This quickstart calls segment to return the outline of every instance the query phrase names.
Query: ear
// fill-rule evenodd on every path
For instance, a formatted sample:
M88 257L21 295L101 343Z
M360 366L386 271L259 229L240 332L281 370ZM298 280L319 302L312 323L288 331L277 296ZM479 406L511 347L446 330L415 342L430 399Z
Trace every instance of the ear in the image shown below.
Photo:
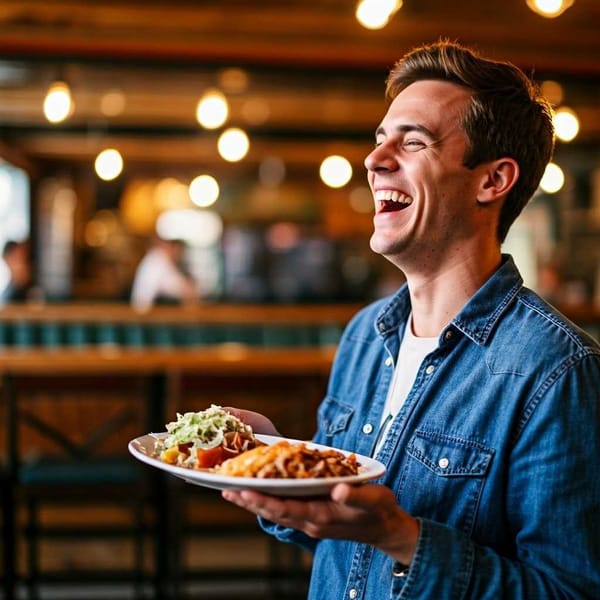
M485 204L504 199L517 182L520 172L518 163L513 158L504 157L487 163L481 182L477 199L479 203Z

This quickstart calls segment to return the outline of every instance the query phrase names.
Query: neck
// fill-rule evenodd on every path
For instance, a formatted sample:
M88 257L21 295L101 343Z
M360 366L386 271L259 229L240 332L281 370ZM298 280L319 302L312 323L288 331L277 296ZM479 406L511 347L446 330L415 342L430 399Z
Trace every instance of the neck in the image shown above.
M496 252L491 252L487 254L474 254L453 263L431 271L423 271L405 272L411 299L413 332L418 337L431 337L438 336L443 329L456 315L499 266L501 258L499 248Z

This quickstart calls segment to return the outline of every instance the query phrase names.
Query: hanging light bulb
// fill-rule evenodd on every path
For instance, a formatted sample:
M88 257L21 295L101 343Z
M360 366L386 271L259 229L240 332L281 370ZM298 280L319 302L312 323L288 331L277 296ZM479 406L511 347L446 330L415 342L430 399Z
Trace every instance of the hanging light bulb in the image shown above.
M73 108L73 102L69 86L63 81L55 81L50 86L44 100L43 107L44 114L47 120L52 123L58 123L63 121L72 114Z
M208 129L215 129L224 124L228 117L229 111L227 100L224 95L218 90L212 89L206 91L197 104L196 115L196 119L200 125Z
M189 185L188 192L191 200L197 207L208 207L214 204L218 198L220 193L220 188L216 179L210 175L206 174L202 174L194 178Z
M115 149L109 148L100 152L96 158L95 163L95 171L100 178L106 181L110 181L119 176L123 168L123 160L121 154Z
M552 194L557 192L564 186L565 176L560 166L550 161L547 166L540 182L540 187L545 193Z
M547 18L554 18L559 16L574 4L574 0L526 0L528 7L535 13Z
M322 181L328 186L334 188L341 188L349 182L353 173L351 164L345 157L338 155L331 155L324 159L320 166L320 176Z
M557 109L553 116L553 121L556 135L561 141L568 142L572 141L577 135L579 131L579 120L576 114L572 109L564 106L558 109Z
M230 162L237 162L244 158L248 152L250 143L247 135L242 129L236 128L229 128L222 133L218 140L218 152L222 158Z
M355 15L360 24L366 28L371 29L380 29L386 26L391 18L402 6L402 0L362 0L357 4Z

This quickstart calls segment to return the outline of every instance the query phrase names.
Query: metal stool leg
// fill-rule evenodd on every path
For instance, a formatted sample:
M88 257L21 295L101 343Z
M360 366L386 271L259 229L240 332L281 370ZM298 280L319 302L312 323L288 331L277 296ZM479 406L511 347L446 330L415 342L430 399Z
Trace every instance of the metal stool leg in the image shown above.
M27 572L26 579L28 600L38 600L39 572L39 554L40 550L39 535L40 535L37 514L37 501L33 498L29 498L27 505L27 520L25 528L25 536L27 544Z
M14 600L16 596L15 588L16 584L16 512L14 508L12 482L6 481L1 501L2 505L2 516L3 520L2 524L3 552L3 598L6 600Z

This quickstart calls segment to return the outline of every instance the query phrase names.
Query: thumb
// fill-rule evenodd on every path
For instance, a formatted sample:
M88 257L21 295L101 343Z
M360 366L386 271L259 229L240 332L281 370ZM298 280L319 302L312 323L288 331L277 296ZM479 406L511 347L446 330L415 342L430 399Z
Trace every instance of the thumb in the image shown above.
M373 486L365 485L351 485L344 483L342 483L335 486L332 490L330 496L333 501L337 503L356 508L366 508L372 501Z

